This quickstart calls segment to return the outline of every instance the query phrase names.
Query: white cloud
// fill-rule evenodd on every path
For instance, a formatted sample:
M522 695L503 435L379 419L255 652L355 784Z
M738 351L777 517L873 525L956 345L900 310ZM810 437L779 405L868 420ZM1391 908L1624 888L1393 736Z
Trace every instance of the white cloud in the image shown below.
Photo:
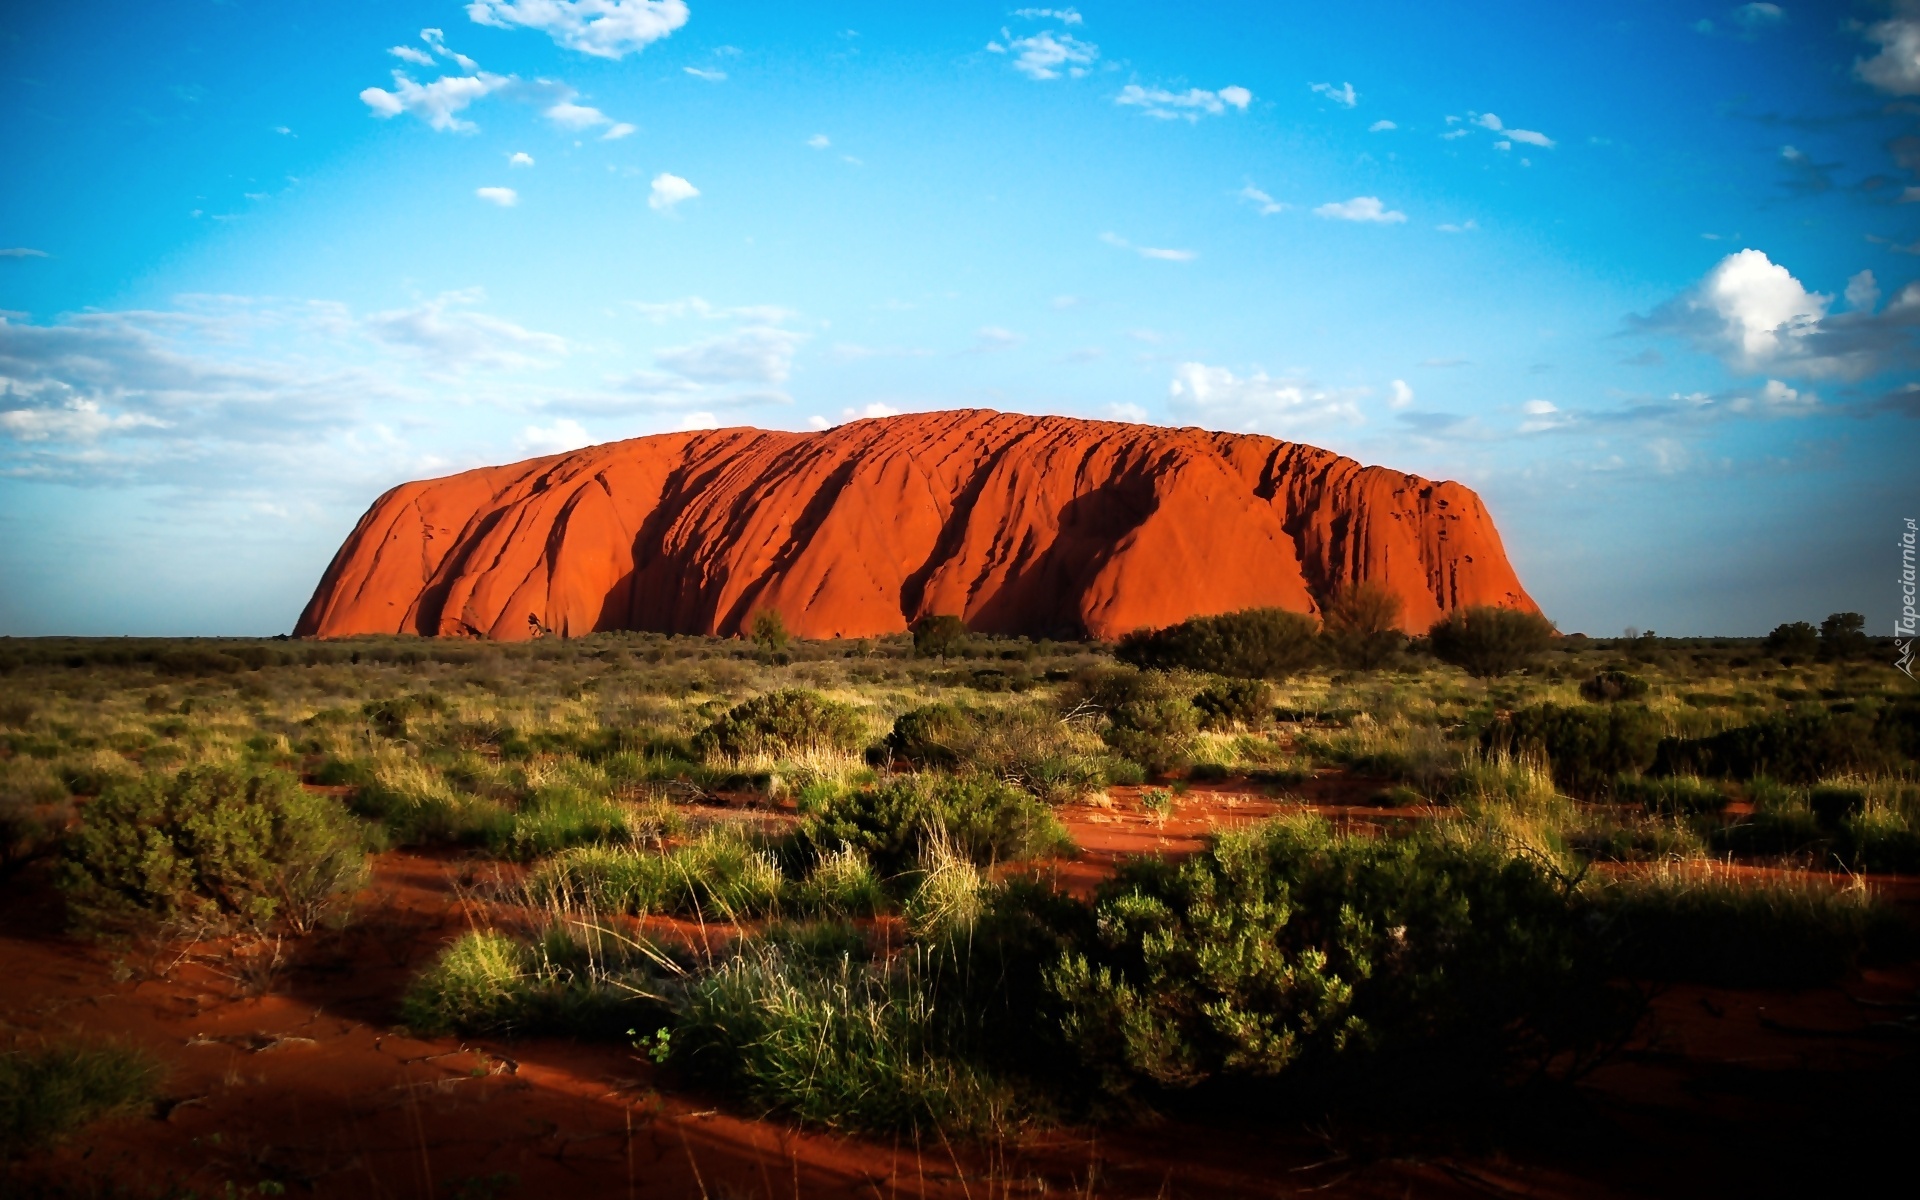
M780 383L788 379L795 353L805 339L803 335L786 330L765 326L749 326L724 335L684 346L659 350L654 357L658 366L705 385L745 382Z
M663 171L652 180L648 201L649 207L657 211L672 211L678 204L701 195L700 191L686 179Z
M1478 230L1477 220L1470 219L1463 223L1444 223L1435 227L1438 231L1451 234L1455 234Z
M1755 31L1780 24L1785 20L1785 12L1778 4L1765 2L1744 3L1732 12L1735 23L1750 31Z
M1085 77L1089 67L1099 56L1098 46L1064 34L1056 35L1049 31L1018 39L1012 38L1004 33L1008 38L1006 44L991 41L986 48L995 53L1014 53L1012 66L1030 79L1040 81L1057 79L1064 75L1074 78Z
M873 402L858 409L848 408L843 410L843 416L847 419L876 419L900 415L902 410L880 402Z
M168 423L150 415L141 413L106 414L97 400L70 397L55 407L11 409L0 411L0 431L22 442L58 441L69 442L92 442L107 434L141 428L165 428Z
M808 428L817 432L832 429L832 424L824 416L815 414L808 418Z
M1030 20L1053 19L1060 21L1064 25L1074 26L1083 24L1083 17L1072 7L1060 9L1030 7L1015 10L1010 14L1015 17Z
M1253 205L1262 216L1272 215L1286 210L1289 206L1283 203L1275 201L1269 194L1251 184L1247 184L1235 194L1239 198Z
M602 136L601 140L617 140L629 136L637 131L637 126L633 124L624 122L619 122L612 125Z
M1391 408L1397 409L1404 408L1412 404L1415 398L1413 390L1404 380L1396 379L1391 381L1392 396L1389 403Z
M1350 109L1357 105L1358 95L1350 83L1343 83L1338 89L1329 83L1311 83L1310 90L1324 96L1335 103Z
M0 248L0 258L13 258L17 259L32 258L45 258L50 256L45 252L37 249L25 247L11 247L9 248Z
M388 50L389 54L407 62L422 66L433 66L435 61L431 54L408 46L401 45L392 47Z
M1108 232L1100 234L1100 240L1117 248L1133 251L1142 257L1163 261L1188 262L1197 259L1198 252L1190 250L1137 246L1113 233Z
M1313 210L1315 214L1324 218L1367 223L1401 223L1407 219L1405 213L1387 209L1376 196L1360 196L1344 202L1330 202L1317 207Z
M512 207L518 204L518 196L515 189L506 187L479 187L475 194L480 198L502 207Z
M443 31L437 28L425 28L420 31L420 38L436 52L450 58L465 71L477 73L478 65L474 60L459 52L453 50L445 44Z
M513 322L470 309L485 297L478 288L445 293L414 307L370 314L360 323L367 334L384 344L418 356L434 365L457 371L473 369L517 369L539 366L569 353L569 342L557 335L528 329Z
M1143 406L1129 402L1120 402L1104 406L1103 414L1108 420L1137 424L1147 423L1149 414Z
M1252 98L1252 93L1243 87L1230 86L1214 91L1192 88L1182 94L1129 83L1115 98L1116 105L1140 107L1146 115L1161 119L1185 119L1194 123L1202 115L1221 115L1230 107L1244 112Z
M469 17L476 23L502 28L523 27L545 31L557 44L588 55L617 60L669 35L686 24L689 14L685 0L475 0L466 7Z
M1463 128L1454 128L1440 135L1442 140L1453 140L1468 136L1469 131Z
M532 156L524 152L515 152L508 159L509 166L517 168L529 168L535 166L535 161Z
M1882 92L1900 96L1920 95L1920 18L1911 6L1904 6L1905 12L1870 26L1865 31L1866 38L1880 46L1879 52L1871 58L1855 60L1854 71L1860 79Z
M1492 113L1479 114L1472 123L1493 132L1502 134L1503 138L1545 148L1553 148L1556 144L1553 139L1540 132L1509 127L1504 125L1498 116ZM1495 144L1497 148L1508 149L1510 145Z
M562 453L593 444L593 438L576 420L560 417L547 427L527 426L516 440L521 451L540 455Z
M1396 123L1390 120L1382 119L1374 122L1369 128L1368 132L1382 132L1396 130L1398 127Z
M1262 370L1245 377L1236 376L1230 369L1191 362L1180 364L1169 387L1169 402L1176 410L1192 413L1210 423L1231 423L1241 428L1283 430L1333 423L1358 424L1364 422L1355 402L1359 393L1352 390L1324 390L1304 382L1272 379Z
M683 416L677 427L681 431L691 431L710 430L719 428L718 418L714 412L698 411L689 413Z
M1880 297L1880 291L1872 270L1863 270L1849 278L1844 294L1848 307L1855 311L1872 313Z
M1014 348L1025 342L1025 336L999 326L986 326L976 330L974 352L979 353L990 353Z
M807 139L805 144L811 148L818 150L828 149L832 144L830 139L825 133L813 135Z
M1869 291L1878 300L1878 283L1857 274L1849 283L1852 311L1830 312L1833 296L1810 291L1788 271L1757 249L1745 249L1722 259L1697 286L1663 305L1648 316L1631 318L1629 324L1644 331L1682 336L1702 350L1718 355L1736 370L1820 377L1862 378L1894 367L1910 367L1920 360L1920 282L1908 283L1877 313L1867 306Z
M716 306L698 295L665 302L629 302L630 306L657 324L673 319L690 317L709 320L744 320L762 324L778 324L796 316L795 311L772 305Z
M1750 398L1744 397L1735 399L1730 406L1735 412L1751 412L1764 416L1804 416L1820 405L1818 394L1798 390L1778 380L1768 379L1758 394Z
M683 68L685 73L708 82L723 82L727 80L728 76L726 72L716 69L688 66Z
M613 123L612 119L596 107L574 103L577 94L570 89L564 89L554 103L543 111L543 115L561 128L576 132Z
M474 132L477 126L456 116L475 101L510 84L511 78L483 72L470 76L445 76L427 85L415 83L403 71L394 70L395 91L374 87L365 88L358 96L378 118L387 119L409 111L439 131Z

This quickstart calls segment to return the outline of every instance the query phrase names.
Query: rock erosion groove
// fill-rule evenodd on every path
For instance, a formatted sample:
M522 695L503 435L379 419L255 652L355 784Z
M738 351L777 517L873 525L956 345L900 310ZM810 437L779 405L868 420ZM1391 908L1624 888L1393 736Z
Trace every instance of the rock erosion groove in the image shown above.
M1263 604L1311 613L1341 583L1376 580L1403 599L1402 626L1418 632L1455 607L1488 604L1534 611L1479 497L1469 488L1368 466L1318 448L1257 436L965 409L856 421L816 434L738 428L656 435L399 486L377 499L335 556L294 630L302 636L402 633L505 639L623 629L714 635L743 634L758 611L775 608L793 633L810 639L899 633L924 614L960 614L975 630L1039 636L1113 636Z

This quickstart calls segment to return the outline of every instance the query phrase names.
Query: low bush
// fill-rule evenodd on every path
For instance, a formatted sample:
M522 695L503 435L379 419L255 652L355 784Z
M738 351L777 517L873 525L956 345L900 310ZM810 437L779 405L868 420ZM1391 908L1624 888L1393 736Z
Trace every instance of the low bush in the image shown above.
M1159 672L1114 671L1097 676L1086 690L1089 702L1105 713L1108 721L1100 736L1115 753L1138 764L1150 776L1164 776L1187 763L1201 716L1193 704L1167 676Z
M534 789L515 814L498 849L522 860L542 856L568 847L587 843L629 840L632 832L627 809L605 797L590 794L575 785L559 784Z
M1824 878L1791 876L1744 877L1727 868L1672 866L1609 879L1590 889L1589 902L1617 943L1620 968L1639 978L1739 987L1809 986L1832 981L1861 964L1912 953L1914 932L1903 916L1862 886L1836 887Z
M1545 754L1557 783L1573 795L1591 798L1606 794L1620 775L1641 773L1653 764L1665 727L1661 719L1643 706L1619 704L1598 707L1543 704L1514 712L1491 722L1483 734L1483 745L1490 750Z
M1581 683L1579 689L1583 698L1598 703L1640 699L1650 691L1650 684L1642 677L1618 670L1601 671Z
M538 864L528 879L528 891L537 900L607 912L664 913L731 919L766 913L778 906L785 881L773 856L752 837L735 826L718 826L698 837L664 852L621 846L584 846L565 851Z
M1627 774L1616 779L1613 788L1613 799L1621 803L1640 804L1648 813L1685 816L1718 813L1726 804L1728 797L1723 786L1691 776L1675 776L1648 778Z
M1165 629L1136 631L1123 636L1114 653L1120 661L1144 669L1168 670L1185 669L1238 678L1283 679L1311 665L1317 654L1317 623L1313 617L1276 608L1254 608L1217 616L1195 617Z
M1258 728L1271 724L1273 715L1273 690L1264 680L1227 679L1205 687L1194 695L1192 703L1201 715L1200 727L1215 730L1242 728Z
M1513 673L1525 667L1548 648L1555 633L1553 625L1541 614L1491 606L1475 606L1453 611L1430 628L1426 640L1435 657L1462 668L1477 677L1489 678Z
M1772 714L1758 722L1701 738L1667 738L1658 748L1655 772L1747 779L1762 775L1797 783L1810 783L1835 775L1886 773L1911 768L1920 749L1920 701L1902 700L1871 711L1863 708L1845 709L1803 704L1789 712Z
M1026 859L1063 849L1069 844L1064 830L1049 808L1022 790L992 777L919 775L896 778L831 799L806 818L800 829L801 838L823 857L849 847L865 855L882 873L893 876L914 867L935 840L945 841L958 854L978 864Z
M734 707L693 738L692 748L700 757L733 759L774 758L853 752L864 746L866 738L865 724L852 708L828 700L812 691L788 690L761 695Z
M613 970L582 955L579 947L563 935L551 935L541 944L530 944L498 930L474 930L451 943L411 985L401 1000L398 1016L412 1033L424 1035L518 1032L610 1035L629 1027L633 1021L664 1012L657 981L647 971Z
M294 777L278 770L247 774L231 768L199 768L168 777L152 776L112 787L84 807L82 822L63 846L60 882L71 912L84 924L104 928L156 920L265 926L281 922L299 931L313 926L329 908L351 894L365 875L366 835L335 799L306 792Z
M969 632L960 617L949 615L930 615L915 621L911 628L914 652L918 657L937 657L945 659L965 651Z
M0 1052L0 1161L48 1145L96 1120L115 1114L134 1112L152 1101L163 1074L161 1066L145 1053L125 1046L66 1043Z

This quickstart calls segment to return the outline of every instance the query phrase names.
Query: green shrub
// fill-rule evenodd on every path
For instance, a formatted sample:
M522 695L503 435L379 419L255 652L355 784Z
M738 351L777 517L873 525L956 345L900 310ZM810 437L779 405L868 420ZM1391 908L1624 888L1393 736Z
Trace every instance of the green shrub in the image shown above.
M966 750L979 736L982 721L974 711L953 704L940 703L910 710L897 718L884 744L896 759L919 768L952 768L959 765Z
M496 847L519 859L537 857L583 843L627 840L632 836L626 809L604 796L591 795L575 785L561 784L537 788L524 802Z
M1312 664L1317 654L1317 624L1312 617L1276 608L1254 608L1224 615L1196 617L1160 630L1138 630L1123 636L1114 653L1119 660L1139 668L1162 670L1186 669L1239 678L1283 679Z
M1548 648L1555 633L1553 625L1538 613L1491 606L1472 606L1449 613L1428 630L1428 643L1435 656L1478 677L1487 678L1514 673L1524 667Z
M1273 712L1273 694L1271 686L1261 680L1245 680L1229 679L1210 685L1196 693L1191 702L1201 715L1201 726L1208 729L1259 728L1271 723Z
M1478 1080L1500 1082L1518 1065L1544 1066L1558 1055L1590 1053L1626 1027L1631 1005L1603 982L1606 962L1563 887L1533 863L1481 843L1443 837L1390 839L1340 837L1322 822L1300 819L1221 836L1212 852L1181 862L1137 860L1101 889L1095 908L1097 937L1066 952L1048 977L1067 1041L1108 1093L1186 1089L1214 1081L1269 1082L1300 1067L1396 1068L1404 1078L1444 1091Z
M1159 672L1121 670L1104 673L1094 679L1087 691L1089 702L1106 713L1107 723L1101 738L1119 755L1140 765L1147 774L1161 777L1186 763L1199 725L1199 710L1166 675Z
M1727 793L1721 786L1690 776L1675 776L1652 778L1637 776L1620 776L1613 785L1613 798L1616 802L1641 805L1649 813L1686 816L1719 812L1726 805Z
M532 991L531 980L534 959L531 949L503 932L478 930L466 933L445 949L424 973L418 977L403 998L399 1017L414 1032L430 1035L459 1030L482 1032L506 1027L525 1017Z
M751 640L763 650L769 653L776 653L787 649L790 638L786 625L779 611L774 609L765 609L755 615L751 625Z
M919 657L938 657L945 659L965 651L969 632L960 617L949 615L928 615L913 623L911 630L915 655Z
M1371 580L1339 586L1328 598L1324 607L1322 637L1334 661L1351 668L1374 670L1385 664L1405 646L1407 639L1398 627L1403 605L1402 598L1382 584Z
M934 840L945 840L959 854L978 864L1026 859L1064 848L1068 843L1064 830L1049 808L1020 789L988 776L900 776L831 800L802 823L800 836L823 856L849 847L862 853L884 874L894 875L914 867Z
M1910 767L1920 749L1920 702L1901 700L1874 711L1833 709L1803 704L1789 712L1772 714L1756 723L1700 738L1669 738L1659 746L1655 772L1745 779L1763 775L1797 783L1809 783L1835 775L1886 773Z
M1598 703L1644 698L1651 688L1645 678L1618 670L1601 671L1581 683L1579 690L1583 698Z
M1764 642L1767 651L1786 665L1790 666L1813 660L1819 650L1819 631L1810 623L1802 621L1781 624L1771 631Z
M729 919L765 913L778 906L785 882L774 859L754 838L734 825L715 826L697 838L664 852L621 846L584 846L565 851L539 864L528 878L528 889L536 899L586 907L604 912L667 913Z
M805 910L847 917L870 916L886 907L887 899L883 885L864 853L852 846L845 846L819 856L805 880L791 889L795 905Z
M854 962L847 957L825 963L799 961L769 945L733 958L691 984L673 1033L671 1064L738 1093L766 1109L787 1112L807 1122L852 1129L987 1132L1000 1124L1008 1110L1006 1094L990 1077L960 1057L945 1054L936 1035L941 1023L934 990L916 956L908 955L892 967Z
M0 1161L51 1143L102 1117L138 1110L152 1100L163 1073L161 1066L145 1053L125 1046L66 1043L35 1049L0 1052Z
M1635 977L1736 987L1808 986L1833 981L1860 964L1912 953L1914 934L1904 917L1863 887L1837 888L1820 878L1750 878L1710 869L1674 867L1612 878L1591 889L1589 901L1617 941L1620 967Z
M1483 744L1490 752L1509 750L1521 755L1533 752L1545 754L1556 782L1571 794L1591 798L1607 793L1621 774L1640 774L1653 764L1664 730L1664 723L1645 706L1617 704L1601 707L1543 704L1515 712L1492 722L1483 734Z
M691 749L703 758L742 759L760 757L782 758L798 755L855 751L865 745L865 727L857 711L806 690L785 690L756 697L736 706L694 737Z
M85 807L81 824L64 845L60 882L71 911L85 924L106 927L150 920L267 925L280 921L296 929L308 929L332 906L356 888L364 875L365 834L334 799L306 792L295 778L278 770L247 774L228 768L200 768L169 777L147 777L111 788Z

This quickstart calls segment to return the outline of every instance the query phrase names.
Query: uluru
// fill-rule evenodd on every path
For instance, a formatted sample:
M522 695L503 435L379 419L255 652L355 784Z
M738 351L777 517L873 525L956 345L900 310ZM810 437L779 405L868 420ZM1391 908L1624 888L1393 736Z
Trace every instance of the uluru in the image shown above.
M1109 638L1198 616L1264 605L1311 613L1341 584L1372 580L1401 597L1403 627L1418 632L1452 609L1482 604L1538 611L1516 576L1485 506L1470 488L1362 464L1329 451L1258 435L957 409L855 421L818 433L732 428L641 437L395 487L374 502L337 553L298 622L296 635L411 634L505 639L623 630L730 636L744 631L759 612L775 609L792 632L811 639L900 633L924 615L957 614L976 630L1025 635Z

